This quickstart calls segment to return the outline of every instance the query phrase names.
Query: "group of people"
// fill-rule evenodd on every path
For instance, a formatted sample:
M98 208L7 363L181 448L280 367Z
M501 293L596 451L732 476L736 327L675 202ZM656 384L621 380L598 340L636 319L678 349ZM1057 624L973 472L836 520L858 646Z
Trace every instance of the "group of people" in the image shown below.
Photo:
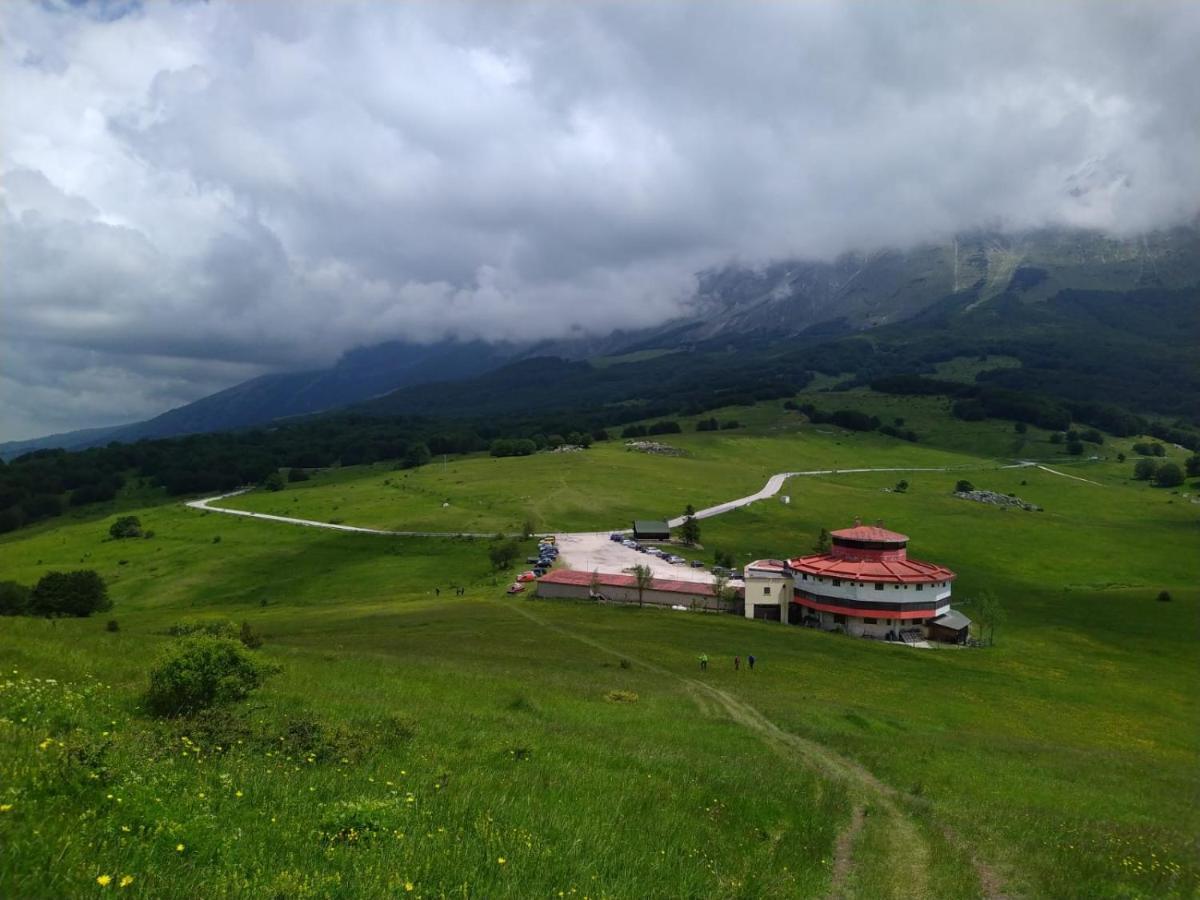
M698 658L701 671L707 671L709 660L707 654L702 653ZM753 655L747 655L746 660L749 669L754 670L757 658ZM733 665L735 672L741 669L741 657L736 655L733 659Z
M455 587L455 596L465 596L465 587ZM440 597L440 587L435 587L435 596Z

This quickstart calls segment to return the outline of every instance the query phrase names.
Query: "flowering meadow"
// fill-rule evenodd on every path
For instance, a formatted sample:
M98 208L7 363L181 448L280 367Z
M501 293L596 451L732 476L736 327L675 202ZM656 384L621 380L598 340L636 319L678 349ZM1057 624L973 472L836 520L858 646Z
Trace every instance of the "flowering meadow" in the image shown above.
M727 617L504 596L507 577L490 572L486 542L328 533L150 503L135 510L152 539L109 540L110 515L88 514L0 537L0 578L30 584L50 569L94 568L105 578L114 609L91 619L0 618L0 895L7 897L673 897L934 896L1193 897L1200 890L1197 745L1196 562L1182 536L1195 535L1195 506L1128 486L1115 465L1088 471L1100 487L960 456L974 483L1017 492L1047 512L1011 513L955 499L930 475L911 475L907 494L884 493L895 476L830 476L795 485L792 505L764 504L704 522L705 540L743 558L803 551L821 525L841 525L850 511L874 512L913 536L913 553L958 569L957 598L987 586L1004 596L1010 614L992 649L921 651ZM151 715L145 698L154 661L201 625L236 636L243 622L263 645L243 651L268 673L248 697L187 716ZM714 464L745 445L764 465L805 465L805 445L754 435L710 438ZM411 477L469 482L494 462L481 458ZM639 485L602 482L612 509ZM885 454L880 436L847 436L867 453ZM736 495L728 484L713 483L696 504ZM679 459L638 460L669 475ZM731 663L751 652L760 662L752 673ZM353 523L353 502L335 513Z

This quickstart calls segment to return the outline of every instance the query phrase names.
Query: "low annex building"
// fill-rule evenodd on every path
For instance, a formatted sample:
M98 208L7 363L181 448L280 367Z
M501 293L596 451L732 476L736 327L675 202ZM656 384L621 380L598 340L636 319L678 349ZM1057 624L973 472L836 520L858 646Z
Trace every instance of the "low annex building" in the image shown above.
M970 620L950 607L951 585L957 575L944 566L907 558L908 536L879 527L858 525L832 532L830 552L786 560L759 560L745 567L745 616L840 631L856 636L910 640L915 638L961 643L967 640Z
M577 570L562 569L549 571L538 579L538 596L549 598L589 599L638 604L637 580L633 575L596 573ZM683 606L690 609L727 612L734 611L734 603L721 601L717 598L712 584L694 581L653 578L643 592L642 602L647 605L664 606Z

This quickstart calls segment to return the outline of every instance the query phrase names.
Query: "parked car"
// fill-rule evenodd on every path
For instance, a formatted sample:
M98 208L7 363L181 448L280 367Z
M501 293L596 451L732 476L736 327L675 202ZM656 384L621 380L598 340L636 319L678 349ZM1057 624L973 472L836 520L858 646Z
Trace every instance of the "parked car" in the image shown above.
M622 542L625 547L634 550L638 549L640 545L634 541L630 540L626 540Z
M705 568L705 563L700 560L692 560L689 564L692 568L701 569Z
M535 564L539 561L539 557L527 557L526 562L531 565Z
M516 594L522 592L526 589L526 585L519 582L515 582L508 587L507 592L509 594Z
M549 568L546 567L539 566L534 568L535 575L539 578L544 575L545 575Z
M721 577L729 577L730 573L730 569L720 566L713 566L710 571L715 575Z
M617 533L613 533L609 535L609 539L614 542L623 542L625 539L624 535Z
M666 557L666 561L673 565L677 565L685 562L684 558L676 555L670 555Z
M529 582L535 580L537 576L533 571L526 571L517 576L517 582Z

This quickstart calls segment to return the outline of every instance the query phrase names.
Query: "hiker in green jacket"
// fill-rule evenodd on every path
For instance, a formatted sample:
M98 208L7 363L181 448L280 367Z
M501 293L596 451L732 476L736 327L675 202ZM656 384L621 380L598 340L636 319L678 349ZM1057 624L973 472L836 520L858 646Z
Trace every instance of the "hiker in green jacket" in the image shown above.
M706 671L708 663L708 658L706 654L700 654L699 659L700 671Z

